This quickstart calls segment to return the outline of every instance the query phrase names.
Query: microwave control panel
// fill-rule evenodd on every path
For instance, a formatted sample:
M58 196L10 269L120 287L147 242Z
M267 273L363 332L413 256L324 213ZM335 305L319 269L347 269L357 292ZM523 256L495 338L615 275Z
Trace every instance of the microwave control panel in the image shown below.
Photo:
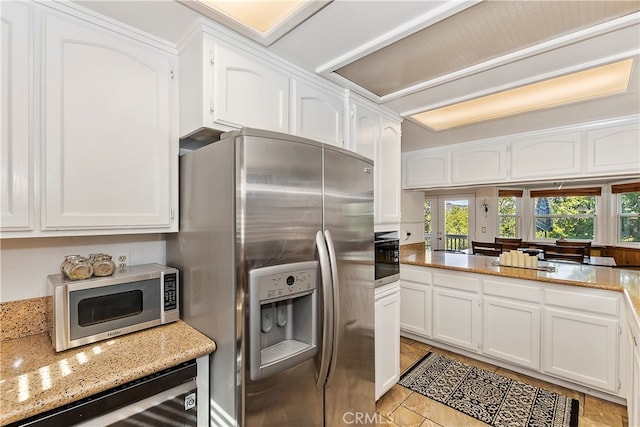
M178 288L177 287L177 273L169 273L164 275L164 311L169 311L177 309Z

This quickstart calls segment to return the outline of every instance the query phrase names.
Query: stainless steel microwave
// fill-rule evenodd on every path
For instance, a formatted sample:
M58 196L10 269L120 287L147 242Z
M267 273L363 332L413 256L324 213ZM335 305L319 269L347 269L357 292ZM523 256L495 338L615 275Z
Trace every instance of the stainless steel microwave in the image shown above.
M114 275L107 277L99 277L76 281L71 281L61 274L48 276L48 285L52 300L50 315L50 334L54 350L60 351L175 321L179 319L179 273L177 269L156 264L145 264L116 269Z

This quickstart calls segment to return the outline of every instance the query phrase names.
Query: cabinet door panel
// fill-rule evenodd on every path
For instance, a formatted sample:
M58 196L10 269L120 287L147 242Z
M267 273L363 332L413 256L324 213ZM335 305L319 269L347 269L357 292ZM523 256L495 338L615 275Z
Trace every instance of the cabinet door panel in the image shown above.
M45 80L44 184L45 204L43 211L43 229L169 226L171 221L171 170L172 124L170 112L170 75L172 63L168 56L136 45L120 35L51 15L46 17Z
M479 312L479 297L475 294L434 287L433 292L433 338L457 346L475 351L478 351L479 341L479 326L480 321Z
M637 122L632 124L622 125L594 130L587 132L587 172L599 174L604 173L629 172L640 172L640 126Z
M236 52L224 44L218 43L215 50L214 71L214 120L236 127L246 126L282 132L289 132L288 118L289 114L289 77L269 67L265 64Z
M450 158L447 150L427 153L407 153L404 158L403 178L404 188L418 188L446 184L450 183L449 175L450 173Z
M300 81L295 81L295 92L293 105L295 105L293 112L294 134L322 142L338 146L343 146L343 100L338 97L331 95L305 83Z
M376 400L396 384L399 378L400 356L400 338L399 334L400 312L400 296L398 290L392 294L375 301L375 388Z
M539 366L540 334L540 308L533 305L504 300L499 298L485 297L483 305L483 341L482 348L484 353L516 364L538 370Z
M1 174L0 224L2 230L28 230L33 228L33 152L31 104L32 88L31 81L33 77L30 64L31 46L29 30L30 26L30 5L26 2L3 2L1 10L1 47L2 52L0 76L1 88L1 134L0 149Z
M549 308L544 309L544 342L543 371L550 374L586 385L613 392L617 392L618 329L619 322L616 320Z
M401 188L401 133L400 124L392 121L383 119L383 123L382 128L378 151L376 156L374 169L375 173L376 188L375 199L375 223L400 223L400 218L401 196L400 192Z
M465 147L454 151L452 157L452 183L467 183L498 182L506 179L507 175L507 143L499 144L485 145L480 147L474 148Z
M431 337L431 288L430 286L409 282L402 280L400 283L401 288L400 292L401 300L400 328L405 331L426 337Z
M581 174L581 132L573 132L568 134L534 138L527 140L513 141L512 146L512 163L511 178L526 178L543 177L556 178L566 176L575 176Z
M376 147L378 146L380 135L380 115L376 112L366 107L359 103L353 103L352 108L355 109L352 124L353 128L352 143L352 150L370 159L374 159Z

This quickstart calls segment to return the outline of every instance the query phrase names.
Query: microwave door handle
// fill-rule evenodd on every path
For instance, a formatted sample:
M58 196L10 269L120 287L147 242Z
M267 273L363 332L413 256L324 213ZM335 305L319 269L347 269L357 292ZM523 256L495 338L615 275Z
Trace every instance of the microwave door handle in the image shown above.
M321 279L321 290L323 302L323 321L322 344L320 364L317 380L317 388L321 390L324 386L327 379L331 357L334 328L334 316L333 295L329 257L325 241L321 231L318 231L316 235L316 243L320 265Z
M333 346L331 360L331 364L327 380L327 386L331 383L335 370L339 346L340 314L339 282L338 277L337 258L334 244L329 230L325 230L325 237L329 253L329 258L331 267L331 271L333 290L333 295L334 305L333 309L334 313L334 333Z

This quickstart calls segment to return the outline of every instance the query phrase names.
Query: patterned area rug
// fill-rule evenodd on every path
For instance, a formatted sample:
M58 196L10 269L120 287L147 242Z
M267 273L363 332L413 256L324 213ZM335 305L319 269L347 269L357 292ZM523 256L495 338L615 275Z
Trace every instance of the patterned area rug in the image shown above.
M401 377L399 384L409 389L448 406L490 425L498 427L504 426L515 427L577 427L578 421L579 401L560 394L516 381L495 373L491 372L433 353L428 353Z

